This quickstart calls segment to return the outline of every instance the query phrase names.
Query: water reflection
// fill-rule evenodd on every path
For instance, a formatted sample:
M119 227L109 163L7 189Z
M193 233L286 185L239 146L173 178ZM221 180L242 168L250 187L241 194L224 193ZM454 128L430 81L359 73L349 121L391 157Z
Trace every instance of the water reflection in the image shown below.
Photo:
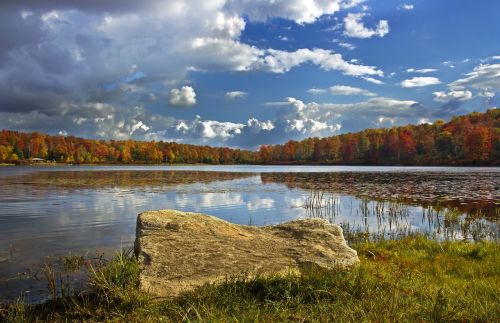
M458 240L471 240L478 241L486 239L498 240L500 231L498 225L497 218L488 218L480 210L476 213L464 213L457 208L427 205L423 206L395 200L372 200L363 198L359 199L340 195L335 193L319 190L310 190L308 195L303 201L302 205L308 216L322 218L342 226L346 235L352 239L360 238L367 239L392 239L416 233L423 233L435 239Z
M361 233L372 238L393 238L413 232L423 232L440 239L499 239L498 212L499 191L495 189L499 182L500 171L469 173L406 172L388 173L358 172L338 173L280 173L220 172L140 170L67 171L18 172L13 176L0 178L0 302L18 297L21 290L29 291L35 301L46 288L44 282L34 278L34 273L48 255L64 255L69 252L90 254L103 253L107 255L123 247L131 246L135 237L136 215L143 211L157 209L177 209L211 214L235 223L263 226L308 217L321 217L343 226L347 236Z
M490 218L498 217L500 202L500 175L498 169L492 168L490 172L472 172L464 173L443 171L442 173L434 172L397 172L393 173L377 172L312 173L262 173L261 177L263 183L283 183L289 188L298 188L310 190L319 190L323 192L335 192L373 200L394 200L403 202L407 204L416 204L424 206L440 206L459 209L462 213L474 214L481 213Z

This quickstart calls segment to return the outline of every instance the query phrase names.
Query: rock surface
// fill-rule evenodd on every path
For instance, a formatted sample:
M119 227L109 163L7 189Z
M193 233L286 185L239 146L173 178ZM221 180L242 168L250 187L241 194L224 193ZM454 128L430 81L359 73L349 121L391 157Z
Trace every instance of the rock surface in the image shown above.
M161 297L173 297L207 283L223 282L225 278L242 274L253 275L285 274L291 271L298 272L306 266L318 266L326 268L349 268L359 262L356 251L348 247L344 239L340 226L328 224L325 220L317 219L298 220L274 226L260 227L237 225L208 215L170 210L144 212L138 216L135 251L142 266L140 280L141 288L153 295Z

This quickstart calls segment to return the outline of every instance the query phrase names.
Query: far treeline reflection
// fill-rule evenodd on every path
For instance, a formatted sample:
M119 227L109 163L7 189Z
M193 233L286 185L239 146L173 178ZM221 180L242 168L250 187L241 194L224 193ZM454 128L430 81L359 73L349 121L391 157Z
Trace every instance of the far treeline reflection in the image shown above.
M206 183L236 180L258 176L263 184L284 184L290 189L296 188L309 191L313 194L342 194L375 201L396 201L411 205L440 208L452 208L469 215L493 218L498 218L500 195L497 174L489 172L476 172L472 173L462 172L360 172L302 173L292 172L286 173L259 173L231 172L152 170L145 171L131 170L92 170L88 171L44 171L29 173L21 176L4 178L5 184L12 188L18 185L28 185L41 188L48 187L53 190L58 188L66 190L99 189L117 187L139 190L144 189L160 189L173 188L182 184ZM227 190L232 189L229 183Z

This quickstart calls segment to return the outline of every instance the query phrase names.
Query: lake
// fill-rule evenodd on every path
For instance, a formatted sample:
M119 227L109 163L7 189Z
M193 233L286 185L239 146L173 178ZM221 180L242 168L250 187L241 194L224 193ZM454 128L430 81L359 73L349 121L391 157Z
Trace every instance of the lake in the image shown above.
M414 233L422 233L437 239L499 239L500 197L500 168L436 167L367 167L345 166L57 166L53 167L0 167L0 303L11 301L21 296L27 301L41 301L46 293L46 287L39 270L46 260L73 253L107 257L118 249L133 246L137 214L146 210L173 209L205 213L239 224L263 226L309 217L321 217L342 226L348 238L359 236L372 239L392 239Z

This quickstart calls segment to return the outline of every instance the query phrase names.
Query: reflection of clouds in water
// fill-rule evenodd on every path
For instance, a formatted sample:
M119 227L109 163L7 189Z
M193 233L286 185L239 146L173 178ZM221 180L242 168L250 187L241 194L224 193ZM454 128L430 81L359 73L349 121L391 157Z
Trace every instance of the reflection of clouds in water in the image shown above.
M325 218L336 224L348 223L350 227L377 233L393 230L408 230L420 232L436 232L441 227L440 235L459 239L463 236L459 222L448 223L444 230L443 211L438 216L434 212L429 219L422 216L425 208L400 204L395 206L405 217L388 216L389 202L385 202L386 209L378 218L373 209L377 202L365 201L345 195L324 193L334 207L328 210L323 207L312 213L304 208L311 196L311 191L298 188L290 188L284 183L262 182L261 175L250 177L204 183L181 184L173 186L156 185L137 187L119 187L74 189L70 190L55 186L39 187L23 185L1 193L0 214L0 258L5 258L10 242L14 245L16 252L13 262L0 262L0 270L7 266L10 274L23 270L30 261L42 259L49 254L66 254L70 249L74 252L99 251L131 246L135 237L135 227L137 214L144 211L159 209L175 209L205 213L239 224L268 225L285 222L310 216L317 216Z
M306 198L305 196L297 197L289 197L288 195L286 196L285 197L285 201L288 206L292 208L299 208L304 207L306 202Z
M209 209L214 209L231 206L235 207L244 204L244 200L241 193L236 193L232 192L226 193L220 193L208 192L206 193L200 193L195 195L187 193L183 193L177 194L173 197L175 207L183 209L186 208L191 208L196 210Z
M246 205L248 210L253 211L261 209L269 209L273 208L275 204L275 200L271 198L261 198L251 197L253 198L249 201L248 201Z

